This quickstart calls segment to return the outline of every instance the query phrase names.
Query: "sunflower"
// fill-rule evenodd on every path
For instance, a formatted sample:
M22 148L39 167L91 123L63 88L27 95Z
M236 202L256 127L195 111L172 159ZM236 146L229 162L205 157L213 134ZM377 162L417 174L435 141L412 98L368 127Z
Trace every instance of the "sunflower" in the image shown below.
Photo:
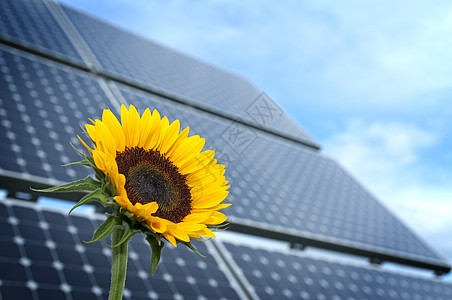
M227 199L229 186L224 175L226 166L217 163L212 150L202 151L206 140L197 135L189 136L189 126L181 131L179 119L170 124L166 116L162 118L156 109L151 113L147 108L141 116L132 104L128 109L121 105L121 123L110 110L104 109L101 120L90 120L92 124L85 125L86 132L93 143L92 149L78 136L83 145L90 151L95 165L106 177L114 188L114 201L152 229L155 233L160 234L176 248L178 240L189 244L191 239L203 239L215 237L212 229L226 221L226 216L218 211L231 205L222 203Z

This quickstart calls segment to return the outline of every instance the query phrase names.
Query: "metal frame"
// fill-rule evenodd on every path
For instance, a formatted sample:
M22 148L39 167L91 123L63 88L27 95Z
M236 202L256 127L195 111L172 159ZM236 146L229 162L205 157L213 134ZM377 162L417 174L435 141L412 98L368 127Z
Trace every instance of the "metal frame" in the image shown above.
M292 249L303 250L306 246L325 249L369 258L370 262L374 264L380 264L385 261L392 262L434 271L435 275L440 276L449 273L451 270L451 266L445 263L428 262L427 260L415 259L389 254L376 250L372 251L350 245L346 245L313 238L294 235L288 233L255 227L232 221L229 225L229 230L237 232L286 242L290 243Z

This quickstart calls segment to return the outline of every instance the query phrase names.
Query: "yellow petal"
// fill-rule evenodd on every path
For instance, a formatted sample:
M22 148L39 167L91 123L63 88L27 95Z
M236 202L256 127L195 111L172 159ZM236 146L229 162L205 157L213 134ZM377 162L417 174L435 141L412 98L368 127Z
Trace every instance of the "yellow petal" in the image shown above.
M209 211L211 212L196 213L192 213L186 216L183 220L183 222L201 223L208 219L212 216L213 211Z
M177 166L179 166L191 159L195 156L200 153L205 144L205 139L200 137L196 135L196 136L189 137L184 140L176 150L175 148L173 154L172 152L171 161Z
M93 153L93 159L96 166L98 168L105 173L107 172L105 162L105 155L102 151L94 150Z
M162 134L164 134L164 136L161 141L157 149L157 150L163 154L167 152L172 145L173 145L177 138L180 130L180 122L177 118L173 123L163 130L162 128Z
M165 232L167 229L167 227L165 223L158 221L152 221L152 218L150 222L148 222L148 223L151 228L156 232L161 233Z
M210 238L214 238L215 236L215 235L210 229L206 228L205 228L197 233L204 237Z
M130 105L129 110L128 120L129 132L129 147L132 147L137 146L140 138L140 118L139 114L136 109L133 105Z
M156 202L152 202L148 203L144 205L147 210L149 214L151 214L155 213L158 209L158 203Z
M223 191L217 193L213 195L206 196L203 194L202 198L199 200L193 203L193 207L196 208L207 208L215 206L221 203L227 197L229 192L227 191Z
M125 144L125 140L124 133L122 129L121 125L115 115L108 109L104 109L102 117L102 121L106 126L110 132L114 139L116 144L116 150L120 151L124 151Z
M160 119L160 115L158 111L154 110L150 120L150 129L146 139L143 144L144 149L146 150L155 149L158 145L159 140L160 138L162 127L162 122Z
M150 132L152 128L152 116L150 111L148 107L146 109L142 115L140 121L140 136L139 141L137 145L139 147L144 147L145 144L149 136Z
M121 118L122 129L124 133L125 139L125 145L126 147L130 147L130 141L129 143L130 138L129 136L130 134L129 129L129 125L128 118L129 112L124 104L121 105L121 110L120 114Z
M178 223L177 229L181 232L187 234L190 232L196 232L204 229L206 226L205 224L201 224L186 222L180 222L182 223Z
M227 219L227 217L222 213L218 212L214 212L210 218L204 223L206 224L215 225L220 224L226 221Z
M208 150L201 152L193 157L192 159L188 160L179 167L179 172L183 175L185 175L196 171L207 166L208 164L213 158L215 154L215 151L211 150Z
M176 238L180 240L185 242L189 242L190 240L189 236L184 232L180 230L176 229L172 230L171 230L168 232Z
M83 138L82 140L78 134L77 136L80 141L90 152L95 151L89 147L83 140Z
M95 126L90 124L86 124L85 127L86 131L88 134L91 140L95 139L94 138L94 136Z
M162 233L165 238L166 239L175 247L177 247L177 244L175 239L174 236L166 232L164 232Z
M178 136L173 144L167 152L165 153L165 157L169 158L171 161L171 156L175 149L176 149L180 146L181 142L185 140L188 136L189 132L189 127L186 127Z

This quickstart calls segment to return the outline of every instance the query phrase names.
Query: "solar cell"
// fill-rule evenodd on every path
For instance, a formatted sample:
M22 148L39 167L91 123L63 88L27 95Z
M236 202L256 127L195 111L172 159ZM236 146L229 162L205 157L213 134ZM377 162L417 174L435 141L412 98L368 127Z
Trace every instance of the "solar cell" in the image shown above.
M0 221L3 225L7 224L14 230L0 231L0 299L33 299L33 295L40 299L54 299L45 297L59 297L55 299L103 299L108 297L111 274L111 251L108 246L99 247L99 243L84 245L76 233L85 230L74 230L78 224L90 224L103 218L103 215L90 216L67 216L66 212L47 209L34 204L18 201L0 200L0 208L8 214L0 215ZM124 299L235 299L239 299L243 296L234 279L229 275L225 275L226 269L221 259L216 258L216 251L209 245L200 242L195 245L201 253L207 255L206 259L202 258L181 246L176 249L168 245L162 253L161 263L154 277L150 278L150 249L143 237L134 236L130 244L128 274ZM50 215L52 220L57 220L58 228L53 228L53 224L48 223ZM35 235L28 235L32 230L30 224L37 224ZM25 296L29 298L13 298ZM26 232L22 229L27 226Z
M55 56L65 58L80 63L84 62L69 38L56 20L44 1L38 0L23 0L19 1L13 0L4 0L0 2L0 37L17 42L36 49L50 53Z
M78 156L71 148L69 141L80 150L82 146L76 136L80 131L80 125L87 121L88 116L99 116L104 108L113 106L96 79L91 75L6 47L0 46L0 113L1 117L0 132L0 144L4 146L0 160L0 171L9 171L25 175L30 175L40 177L46 182L50 179L62 181L71 181L82 178L88 174L87 170L81 167L77 168L62 168L61 165L80 160Z
M100 64L101 72L105 72L143 86L169 95L179 101L187 102L235 119L240 119L265 129L281 133L295 139L317 146L314 140L305 132L267 95L258 89L247 80L237 75L228 72L123 30L62 5L64 11L76 28Z
M355 180L334 161L295 143L282 139L278 139L233 122L227 122L183 105L171 103L157 96L120 86L119 89L124 99L139 108L149 107L158 109L161 114L169 117L170 121L179 118L184 127L188 125L193 128L192 133L205 137L207 142L206 149L214 149L220 162L227 165L229 179L232 184L230 200L233 205L227 211L228 216L232 222L275 232L282 232L292 235L354 247L422 261L426 260L435 263L444 264L443 259L422 241L383 206Z
M384 270L378 267L360 265L356 263L332 261L306 254L302 254L297 251L278 251L224 242L220 243L216 239L215 244L230 263L237 276L245 280L245 284L256 298L263 299L445 299L450 299L452 295L452 284L439 280L426 278Z

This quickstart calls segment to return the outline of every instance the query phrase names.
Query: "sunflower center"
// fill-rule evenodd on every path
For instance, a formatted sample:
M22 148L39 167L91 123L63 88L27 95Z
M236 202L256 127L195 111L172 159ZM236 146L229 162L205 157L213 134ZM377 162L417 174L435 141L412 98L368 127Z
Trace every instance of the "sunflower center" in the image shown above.
M185 176L179 173L178 168L158 152L153 150L145 150L140 147L127 148L121 152L117 152L116 160L119 173L124 174L126 178L125 188L129 199L132 204L140 203L145 204L156 201L159 206L158 210L153 215L178 223L191 212L191 195L190 190L187 185Z

